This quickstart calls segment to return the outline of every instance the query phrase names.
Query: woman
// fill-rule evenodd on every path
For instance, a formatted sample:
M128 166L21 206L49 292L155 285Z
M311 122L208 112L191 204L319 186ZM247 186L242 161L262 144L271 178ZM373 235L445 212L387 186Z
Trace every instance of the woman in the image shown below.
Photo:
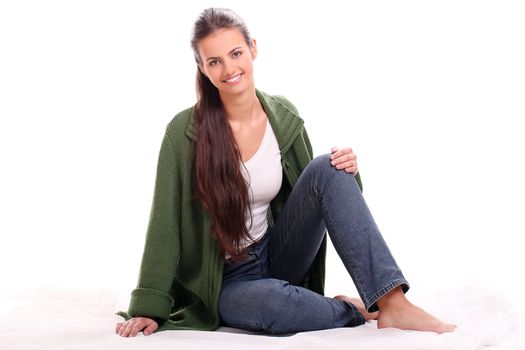
M134 336L142 330L146 336L160 330L181 329L215 330L221 325L275 334L361 325L367 320L376 319L378 328L392 327L441 333L453 331L455 327L439 320L411 303L405 297L409 285L387 247L365 203L355 156L350 148L332 149L331 153L312 159L312 147L296 108L283 96L271 96L255 88L252 64L257 55L256 41L251 38L243 21L231 10L212 8L204 11L195 23L192 45L197 65L197 104L179 113L167 126L159 155L153 202L137 288L133 290L128 312L117 312L127 320L117 324L116 331L121 336ZM341 295L331 298L323 296L327 230L362 299Z

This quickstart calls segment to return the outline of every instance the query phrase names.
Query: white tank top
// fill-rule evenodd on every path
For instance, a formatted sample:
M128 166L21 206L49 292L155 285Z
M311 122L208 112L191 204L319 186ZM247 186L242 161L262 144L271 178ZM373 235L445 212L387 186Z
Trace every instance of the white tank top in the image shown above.
M282 177L281 154L274 132L268 120L267 120L265 133L262 142L255 154L247 161L241 164L241 172L247 183L250 202L250 206L252 213L252 220L250 228L250 216L248 211L246 214L246 225L254 241L258 241L265 233L268 227L267 216L267 211L270 203L280 190L282 182ZM253 243L251 240L244 240L241 244L241 249Z

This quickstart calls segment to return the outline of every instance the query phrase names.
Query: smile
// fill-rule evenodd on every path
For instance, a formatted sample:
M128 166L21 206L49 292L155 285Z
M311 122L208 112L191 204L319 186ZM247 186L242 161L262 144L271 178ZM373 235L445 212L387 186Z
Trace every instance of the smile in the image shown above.
M231 85L235 84L240 81L241 78L244 73L239 74L229 79L222 81L224 82Z

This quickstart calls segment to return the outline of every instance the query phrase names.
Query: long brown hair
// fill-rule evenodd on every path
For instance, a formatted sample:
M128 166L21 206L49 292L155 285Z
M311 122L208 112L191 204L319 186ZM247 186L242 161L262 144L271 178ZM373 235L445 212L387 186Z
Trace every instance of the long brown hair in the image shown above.
M212 235L219 243L222 253L227 252L235 260L239 260L246 256L246 250L240 249L241 239L251 239L245 220L248 212L251 221L250 205L247 184L241 172L242 159L217 88L212 83L198 68L196 80L197 100L195 111L197 126L197 139L194 145L193 161L194 195L199 199L212 218ZM197 65L203 65L198 50L198 42L219 29L228 28L236 28L242 33L249 47L251 47L251 40L247 27L241 18L231 10L220 8L209 8L202 12L195 23L191 43Z

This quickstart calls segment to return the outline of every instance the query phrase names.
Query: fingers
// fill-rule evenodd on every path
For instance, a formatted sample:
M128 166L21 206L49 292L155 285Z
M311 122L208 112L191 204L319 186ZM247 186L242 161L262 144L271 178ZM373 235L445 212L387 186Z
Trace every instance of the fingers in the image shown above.
M345 149L338 150L332 153L331 155L332 165L335 165L341 162L346 161L356 161L357 157L356 156L353 152L352 148L343 148ZM332 148L332 151L337 148L333 147L335 148ZM333 162L336 161L336 163Z
M342 168L345 172L350 173L355 175L358 171L357 164L353 163L355 162L350 162L342 165L340 165L336 166L337 170L342 170Z
M133 318L121 324L120 327L117 332L119 336L126 337L135 336L138 332L137 328L139 327L141 322L138 321L134 318Z
M337 170L343 170L348 173L356 174L358 172L357 161L357 157L353 152L351 148L345 148L340 150L335 147L332 148L331 162L332 166L335 166Z
M158 324L153 320L149 318L143 317L135 317L123 323L118 323L116 327L116 333L121 336L126 337L135 337L139 332L145 328L144 333L146 335L150 335L158 328Z
M142 322L140 321L135 320L135 322L132 322L131 320L127 322L126 327L127 328L121 329L120 335L124 337L134 337L139 332L142 327Z
M143 333L147 336L151 334L158 328L158 324L156 322L152 322L144 331Z
M357 164L356 157L343 156L338 158L331 161L332 166L335 166L338 170L353 166L357 166Z
M353 154L353 149L349 147L348 147L341 149L340 149L336 147L332 147L331 151L332 155L332 159L337 158L346 154Z

